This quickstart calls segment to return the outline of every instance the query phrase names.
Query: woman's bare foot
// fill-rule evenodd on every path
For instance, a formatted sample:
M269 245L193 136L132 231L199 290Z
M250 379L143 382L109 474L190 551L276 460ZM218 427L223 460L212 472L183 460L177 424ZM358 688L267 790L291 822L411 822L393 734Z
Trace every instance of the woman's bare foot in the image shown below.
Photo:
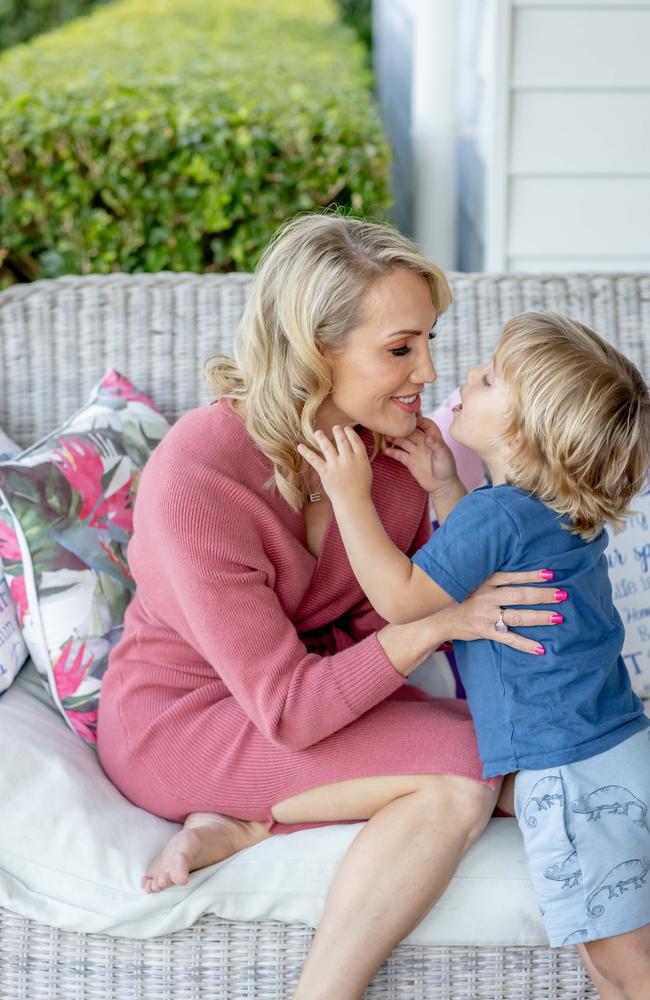
M263 821L243 821L226 815L207 813L194 813L187 816L182 830L175 834L149 866L147 874L142 877L140 886L147 893L158 892L173 884L184 885L188 882L190 872L222 861L241 850L265 839L270 836Z

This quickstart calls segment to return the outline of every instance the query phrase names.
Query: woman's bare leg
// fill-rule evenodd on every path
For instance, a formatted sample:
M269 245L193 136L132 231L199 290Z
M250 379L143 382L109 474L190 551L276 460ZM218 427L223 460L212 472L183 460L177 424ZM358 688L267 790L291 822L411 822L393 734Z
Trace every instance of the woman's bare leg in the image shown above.
M334 819L369 818L348 849L338 869L294 996L294 1000L357 1000L392 949L417 926L442 894L463 854L483 830L494 809L497 793L486 785L461 777L442 775L406 777L376 777L344 782L305 792L272 808L275 819L281 822L307 822L324 815Z
M488 822L499 794L482 783L452 776L364 777L313 789L276 805L272 811L276 821L290 823L369 819L348 850L337 873L295 994L296 999L337 996L337 1000L360 997L376 970L391 951L429 911L444 890L460 858ZM157 892L173 883L181 885L187 883L190 871L213 864L269 836L263 821L247 822L209 812L188 815L184 825L152 863L141 883L145 892Z

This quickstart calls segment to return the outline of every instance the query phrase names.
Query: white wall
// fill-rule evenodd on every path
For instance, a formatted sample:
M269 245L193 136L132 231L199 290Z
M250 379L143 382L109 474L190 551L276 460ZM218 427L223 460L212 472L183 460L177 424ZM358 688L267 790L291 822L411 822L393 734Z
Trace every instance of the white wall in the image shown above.
M511 38L510 67L503 212L503 239L489 243L486 266L514 270L650 270L650 2L572 2L513 0L511 7Z
M437 262L465 270L518 271L563 270L650 270L650 0L375 0L376 42L384 54L377 65L380 90L401 165L408 164L408 203L413 233ZM388 52L394 69L385 73Z

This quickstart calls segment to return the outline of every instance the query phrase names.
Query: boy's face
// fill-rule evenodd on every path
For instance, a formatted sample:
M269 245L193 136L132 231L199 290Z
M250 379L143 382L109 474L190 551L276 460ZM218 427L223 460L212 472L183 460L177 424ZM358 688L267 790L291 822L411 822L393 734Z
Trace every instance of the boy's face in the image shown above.
M476 452L492 468L497 463L503 462L503 446L501 435L506 426L509 400L505 387L495 370L493 358L489 362L469 368L466 382L460 388L462 404L453 409L454 417L449 431L455 440Z

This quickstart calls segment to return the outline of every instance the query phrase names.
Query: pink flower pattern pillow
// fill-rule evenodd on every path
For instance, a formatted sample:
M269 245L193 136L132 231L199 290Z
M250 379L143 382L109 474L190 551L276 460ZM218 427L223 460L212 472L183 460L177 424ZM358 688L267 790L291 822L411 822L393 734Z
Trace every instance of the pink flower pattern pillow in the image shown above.
M0 556L27 647L37 668L70 727L86 741L94 745L101 682L111 649L121 634L124 614L135 587L125 556L132 530L133 506L142 467L170 425L151 401L115 370L110 370L92 391L86 405L57 431L0 467Z

